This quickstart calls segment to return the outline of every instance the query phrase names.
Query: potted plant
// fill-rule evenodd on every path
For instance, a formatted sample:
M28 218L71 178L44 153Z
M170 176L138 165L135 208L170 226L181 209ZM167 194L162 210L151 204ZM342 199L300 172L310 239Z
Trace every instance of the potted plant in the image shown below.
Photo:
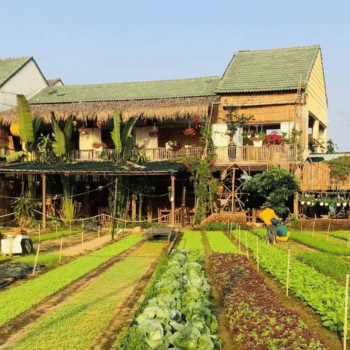
M285 142L284 143L284 138L283 136L278 134L277 131L273 131L269 134L264 136L264 143L269 146L272 145L281 145L283 146Z
M261 136L258 134L256 135L254 135L251 139L251 140L253 143L255 147L261 147L263 142L263 139L259 137Z

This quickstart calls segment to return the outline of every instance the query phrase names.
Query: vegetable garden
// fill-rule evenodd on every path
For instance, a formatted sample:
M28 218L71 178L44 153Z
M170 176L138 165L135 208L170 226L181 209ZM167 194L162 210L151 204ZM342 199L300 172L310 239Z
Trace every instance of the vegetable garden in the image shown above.
M345 234L334 233L292 232L290 245L298 247L288 259L288 244L272 246L263 242L265 230L250 231L237 229L229 231L186 231L175 249L169 255L164 255L168 242L144 242L141 235L132 235L55 268L43 274L0 292L0 331L6 335L8 329L17 329L6 340L0 341L0 347L11 349L47 349L49 338L51 348L62 349L112 348L116 350L162 350L181 349L185 350L278 349L340 349L340 342L329 343L332 332L341 336L344 328L344 305L345 291L344 284L350 252ZM307 312L320 320L323 326L313 328L313 323L277 296L269 281L276 280L280 286L281 293L286 290L310 307ZM34 305L42 313L37 315L18 332L21 318L30 318ZM47 309L40 309L56 295L59 300ZM213 291L219 295L221 302L217 303L213 298ZM60 298L71 287L73 292ZM267 274L257 271L258 264ZM80 288L73 288L81 280ZM286 273L289 259L289 275Z

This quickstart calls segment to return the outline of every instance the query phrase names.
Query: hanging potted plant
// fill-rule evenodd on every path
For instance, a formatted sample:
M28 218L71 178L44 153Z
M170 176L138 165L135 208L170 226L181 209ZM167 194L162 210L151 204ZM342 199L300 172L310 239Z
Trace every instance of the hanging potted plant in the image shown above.
M261 147L263 142L263 138L260 137L260 134L256 134L251 138L251 142L252 140L254 145L256 147Z
M325 199L321 198L319 204L320 206L324 206L324 200Z

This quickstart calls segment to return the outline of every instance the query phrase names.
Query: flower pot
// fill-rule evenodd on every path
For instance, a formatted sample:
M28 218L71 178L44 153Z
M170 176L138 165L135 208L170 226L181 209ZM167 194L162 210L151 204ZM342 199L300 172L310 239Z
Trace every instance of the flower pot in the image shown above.
M325 206L328 206L329 204L330 203L325 203Z
M217 187L217 194L222 194L224 190L224 186L220 185Z
M322 202L318 203L321 205L319 206L324 206L324 203Z
M309 205L312 203L308 201L306 204Z
M254 147L261 147L263 142L264 141L261 140L257 141L253 141Z
M341 205L341 203L337 203L337 206L340 207Z
M305 201L301 201L301 205L304 205L305 203Z
M343 204L344 207L348 205L347 204L345 201Z

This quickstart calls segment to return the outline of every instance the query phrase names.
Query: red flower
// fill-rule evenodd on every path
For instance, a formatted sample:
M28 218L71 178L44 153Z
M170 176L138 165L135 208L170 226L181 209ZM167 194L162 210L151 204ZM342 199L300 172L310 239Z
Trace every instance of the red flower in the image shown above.
M196 134L195 130L192 128L188 128L183 131L184 135L189 136L195 136Z

